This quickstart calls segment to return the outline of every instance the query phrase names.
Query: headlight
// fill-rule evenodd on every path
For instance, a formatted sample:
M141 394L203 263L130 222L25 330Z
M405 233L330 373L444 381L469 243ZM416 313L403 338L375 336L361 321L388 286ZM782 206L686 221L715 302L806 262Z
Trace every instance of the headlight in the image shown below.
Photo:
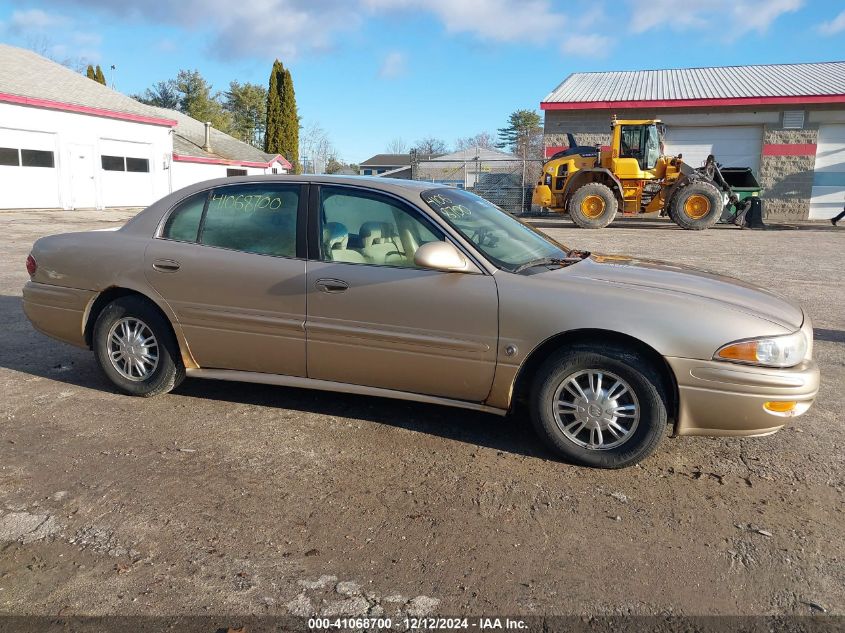
M798 364L806 356L808 349L808 341L802 330L789 335L774 337L768 337L734 342L720 348L714 355L714 359L749 364L773 367L790 367Z

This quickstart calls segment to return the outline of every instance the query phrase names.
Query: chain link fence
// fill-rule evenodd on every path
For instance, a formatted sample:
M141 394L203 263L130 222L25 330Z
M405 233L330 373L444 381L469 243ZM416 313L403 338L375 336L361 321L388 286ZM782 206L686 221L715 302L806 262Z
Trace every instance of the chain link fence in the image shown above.
M465 159L421 157L412 151L411 160L410 179L458 187L479 195L513 215L523 215L531 212L531 200L534 186L542 174L543 159L501 158L491 159L478 157Z

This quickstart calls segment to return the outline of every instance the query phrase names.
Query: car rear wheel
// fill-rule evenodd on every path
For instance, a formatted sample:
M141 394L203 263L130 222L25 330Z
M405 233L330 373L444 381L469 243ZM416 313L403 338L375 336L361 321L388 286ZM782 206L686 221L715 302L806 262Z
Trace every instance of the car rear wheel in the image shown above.
M620 468L639 462L653 452L661 440L667 425L667 410L661 395L661 377L651 366L636 355L620 348L596 345L567 349L553 356L537 371L530 398L532 421L539 436L551 449L566 460L581 465L600 468Z
M177 343L168 323L156 307L143 298L133 296L119 298L106 306L98 316L93 332L93 349L99 366L108 379L122 392L131 395L146 397L167 393L177 386L185 378L185 369L180 357Z

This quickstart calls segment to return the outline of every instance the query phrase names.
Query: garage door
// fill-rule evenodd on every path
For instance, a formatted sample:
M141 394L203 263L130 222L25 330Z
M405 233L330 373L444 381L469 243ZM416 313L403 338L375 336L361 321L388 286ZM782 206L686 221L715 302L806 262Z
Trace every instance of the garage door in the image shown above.
M61 208L59 181L59 160L57 160L57 140L55 134L5 128L0 127L0 208Z
M694 167L701 166L709 154L713 154L719 163L726 167L750 167L759 175L762 141L762 126L687 127L666 126L666 152L670 155L683 154L684 162Z
M824 219L831 218L840 212L845 204L845 125L821 125L819 131L814 176L809 215L813 219Z

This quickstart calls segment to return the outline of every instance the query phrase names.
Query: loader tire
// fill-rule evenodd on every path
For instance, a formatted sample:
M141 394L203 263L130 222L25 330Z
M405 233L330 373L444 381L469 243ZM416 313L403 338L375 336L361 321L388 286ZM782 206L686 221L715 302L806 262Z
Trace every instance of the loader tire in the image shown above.
M718 221L722 214L723 204L721 193L714 185L704 182L694 182L685 186L673 196L670 203L669 214L672 220L683 229L692 230L703 230L711 227Z
M616 215L618 207L618 202L612 190L606 185L595 182L590 182L577 189L569 200L568 209L571 219L581 228L599 229L605 227L612 222Z

